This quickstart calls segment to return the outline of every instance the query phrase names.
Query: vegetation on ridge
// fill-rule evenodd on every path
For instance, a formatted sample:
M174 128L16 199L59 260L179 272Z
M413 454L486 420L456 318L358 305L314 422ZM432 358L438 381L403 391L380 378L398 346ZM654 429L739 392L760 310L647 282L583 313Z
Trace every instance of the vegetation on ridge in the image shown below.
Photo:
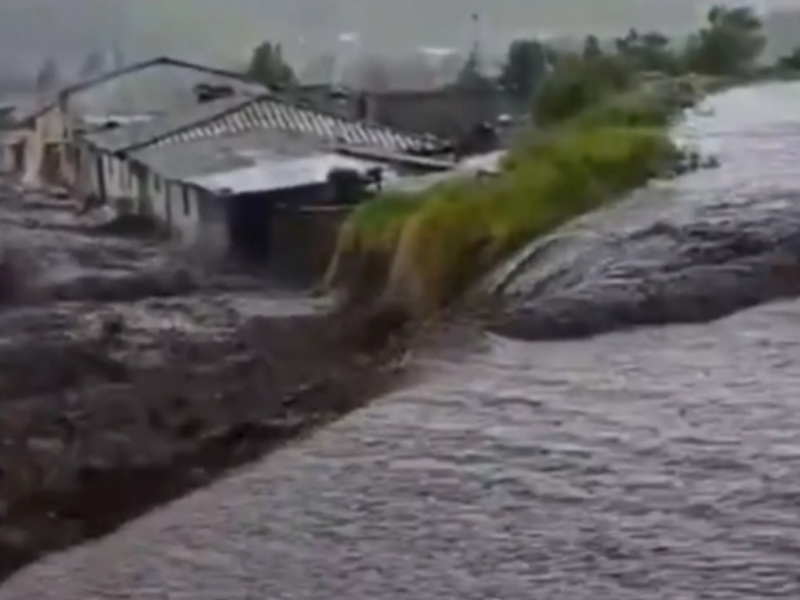
M511 94L530 96L532 118L539 127L523 136L509 152L499 176L487 179L452 181L413 195L387 194L361 205L342 226L336 257L330 271L329 284L348 283L348 274L358 270L360 261L369 261L371 278L376 260L385 264L383 291L393 300L399 296L408 310L433 311L452 299L477 276L528 241L647 182L651 178L674 166L679 154L669 138L667 126L674 115L715 84L751 74L763 43L757 20L749 10L716 8L709 12L707 26L691 39L685 48L674 48L669 39L656 33L640 34L632 31L608 51L595 38L588 38L582 52L557 54L536 43L517 42L509 51L509 64L501 76Z
M572 129L538 143L522 144L509 157L502 176L481 182L469 180L446 183L420 196L383 198L362 205L343 226L338 250L345 254L379 254L387 259L390 276L399 287L410 285L411 302L420 307L435 308L449 300L475 276L527 241L649 179L674 160L676 153L665 133L657 128L607 126Z

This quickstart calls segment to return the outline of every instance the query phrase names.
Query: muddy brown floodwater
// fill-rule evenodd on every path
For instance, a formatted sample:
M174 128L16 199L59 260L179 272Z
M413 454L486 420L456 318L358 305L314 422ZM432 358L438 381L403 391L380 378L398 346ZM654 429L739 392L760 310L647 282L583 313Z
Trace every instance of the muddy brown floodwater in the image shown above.
M652 188L599 219L585 221L584 235L567 236L539 260L497 274L512 316L502 329L529 341L476 333L415 354L415 380L321 431L141 519L102 540L50 556L12 577L0 590L1 600L263 600L399 600L745 600L800 597L800 330L798 286L790 271L782 288L747 296L735 284L750 285L779 258L761 243L741 244L735 232L744 230L757 242L775 232L782 249L791 249L799 228L800 86L782 85L737 89L711 100L715 115L690 118L684 130L716 147L722 167ZM620 309L621 290L638 282L640 293L681 300L691 285L711 306L703 316L727 315L715 321L674 324L667 319L692 320L687 312L670 313L634 298ZM741 293L746 302L718 303L727 290ZM592 328L585 312L596 309L603 322ZM560 297L568 307L561 312L553 308ZM551 310L543 319L536 306ZM694 272L692 256L703 266Z
M26 200L6 187L0 199L0 546L0 578L43 553L105 533L159 503L213 480L223 469L240 464L363 401L385 379L376 364L381 357L366 358L329 319L325 304L270 282L264 273L237 272L232 265L200 263L197 256L183 256L151 237L110 235L94 216L77 217L60 203L30 196Z

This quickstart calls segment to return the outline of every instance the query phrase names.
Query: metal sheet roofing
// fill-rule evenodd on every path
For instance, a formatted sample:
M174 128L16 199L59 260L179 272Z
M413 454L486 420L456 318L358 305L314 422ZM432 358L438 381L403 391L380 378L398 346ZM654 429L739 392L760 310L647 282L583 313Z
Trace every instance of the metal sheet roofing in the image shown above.
M149 147L152 142L170 134L207 121L236 109L253 100L254 96L250 94L236 94L236 95L217 100L209 103L188 105L184 108L164 114L155 115L149 121L93 133L86 135L86 139L94 146L110 152Z
M182 144L171 144L159 146L150 146L130 153L130 158L146 166L164 177L176 180L185 180L194 177L253 165L255 160L268 157L276 159L308 156L320 153L320 145L279 132L269 131L260 131L228 137L223 140L212 138L203 139Z
M182 143L210 137L218 137L260 129L270 129L290 132L344 145L373 148L402 153L425 151L438 147L442 142L431 136L407 134L398 132L390 128L365 122L348 120L292 105L272 97L256 99L217 117L160 137L152 143L159 145Z
M363 173L375 167L381 167L380 164L332 153L321 153L316 155L302 157L286 158L274 157L259 159L251 166L214 174L191 178L187 182L215 192L223 192L233 194L240 194L254 192L266 192L324 183L327 179L330 172L335 169L351 169Z
M430 135L408 134L399 132L385 126L352 120L297 106L271 95L252 96L238 95L203 104L193 106L156 117L149 122L86 135L91 144L110 152L139 150L146 147L185 143L202 139L217 138L255 131L279 131L330 143L400 154L405 154L438 149L444 142Z

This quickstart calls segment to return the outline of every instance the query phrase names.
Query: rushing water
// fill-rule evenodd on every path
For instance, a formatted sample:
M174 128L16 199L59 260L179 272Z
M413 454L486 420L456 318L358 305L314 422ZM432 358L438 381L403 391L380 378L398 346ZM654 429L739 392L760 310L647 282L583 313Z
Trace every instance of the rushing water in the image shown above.
M444 352L420 355L420 383L380 401L303 442L145 518L105 540L48 559L13 578L0 591L3 600L88 600L109 598L218 600L271 599L303 600L412 599L646 600L800 598L800 398L798 301L788 300L758 307L712 323L643 328L576 341L527 343L489 336ZM797 160L800 148L796 125L800 88L768 86L731 92L715 99L716 116L694 117L684 130L701 131L723 158L722 169L692 176L657 195L667 210L691 203L718 202L734 192L748 193L742 210L756 214L758 193L772 207L776 185L787 199L798 189ZM661 212L627 206L632 223Z

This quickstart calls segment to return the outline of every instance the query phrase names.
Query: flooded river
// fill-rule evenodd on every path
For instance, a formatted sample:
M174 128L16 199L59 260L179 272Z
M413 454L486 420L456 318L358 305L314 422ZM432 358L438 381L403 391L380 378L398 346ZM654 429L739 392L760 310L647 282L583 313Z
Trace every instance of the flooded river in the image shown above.
M10 579L0 591L2 600L86 600L119 598L186 600L460 599L610 600L799 598L800 594L800 479L800 342L800 303L794 299L793 263L785 261L779 300L708 323L672 324L611 332L614 326L658 321L640 317L652 304L632 303L624 311L611 293L616 320L604 320L603 334L581 339L525 342L486 334L419 354L417 383L232 476L145 517L104 540L48 558ZM714 114L691 117L679 134L702 142L720 156L722 167L656 186L600 218L588 219L575 234L518 268L499 272L492 285L517 301L521 313L581 294L585 306L603 312L603 294L659 272L681 275L660 289L666 299L683 297L682 285L695 287L720 314L771 296L740 292L748 301L719 307L715 299L770 272L771 250L755 243L720 254L725 242L745 230L751 242L771 233L785 256L799 237L800 86L782 85L735 90L713 99ZM523 338L557 337L542 318L526 328ZM702 277L693 271L690 255L702 266Z

